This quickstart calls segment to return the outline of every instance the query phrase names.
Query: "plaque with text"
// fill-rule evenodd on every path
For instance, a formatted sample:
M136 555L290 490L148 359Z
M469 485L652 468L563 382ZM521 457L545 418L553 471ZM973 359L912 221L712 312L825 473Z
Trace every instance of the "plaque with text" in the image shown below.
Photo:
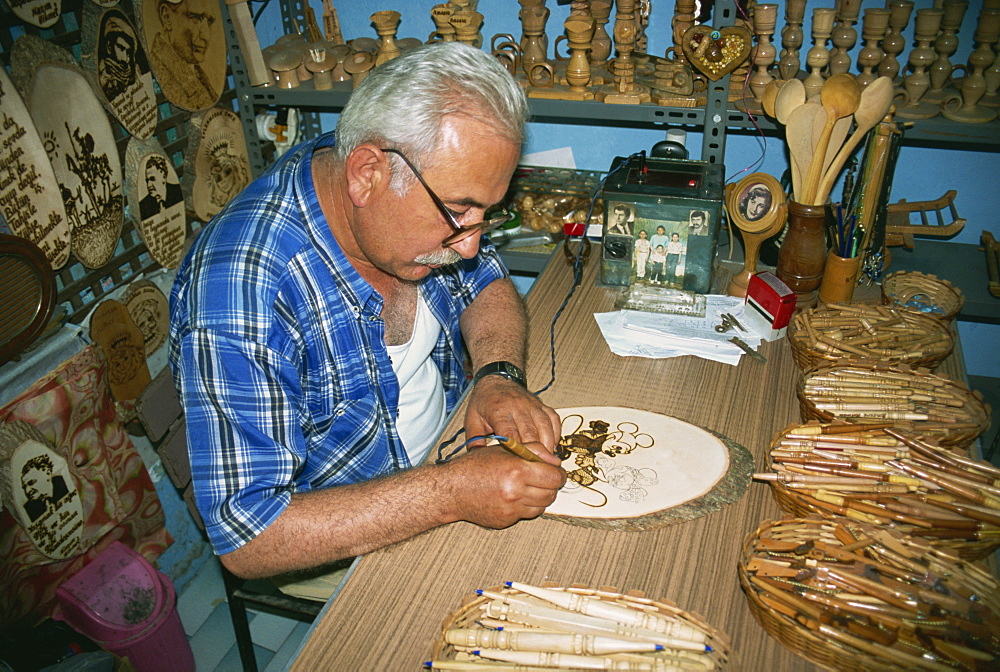
M145 140L133 138L128 143L125 156L125 186L130 216L135 223L152 257L161 265L167 268L176 268L181 261L186 232L186 208L181 186L171 161L155 137Z

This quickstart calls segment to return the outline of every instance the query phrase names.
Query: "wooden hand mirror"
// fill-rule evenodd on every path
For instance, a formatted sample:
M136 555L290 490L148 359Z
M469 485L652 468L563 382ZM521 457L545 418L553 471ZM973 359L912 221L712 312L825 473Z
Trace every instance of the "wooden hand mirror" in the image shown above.
M785 222L785 195L778 180L770 175L758 172L748 175L736 183L727 185L725 204L730 223L741 230L744 242L745 259L743 270L733 276L726 290L728 295L741 297L745 296L750 277L755 273L759 250L763 241L779 232Z

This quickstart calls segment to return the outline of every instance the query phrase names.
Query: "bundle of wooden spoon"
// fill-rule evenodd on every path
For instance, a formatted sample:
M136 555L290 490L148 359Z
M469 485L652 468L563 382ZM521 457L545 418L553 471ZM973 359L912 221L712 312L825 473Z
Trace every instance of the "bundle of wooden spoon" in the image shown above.
M794 200L804 205L822 205L826 203L834 183L847 160L870 130L886 116L892 104L894 92L891 78L880 77L863 89L853 74L834 74L824 82L819 96L807 100L803 83L799 79L771 81L762 99L764 112L784 126L789 150Z

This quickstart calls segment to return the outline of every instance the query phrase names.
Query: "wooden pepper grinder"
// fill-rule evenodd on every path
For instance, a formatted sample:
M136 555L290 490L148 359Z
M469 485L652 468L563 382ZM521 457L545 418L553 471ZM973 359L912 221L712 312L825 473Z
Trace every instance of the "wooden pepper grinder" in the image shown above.
M936 57L931 42L936 38L943 14L943 10L928 8L917 9L914 31L917 46L910 52L909 61L912 71L904 79L904 88L907 98L906 102L897 109L897 116L908 119L927 119L936 116L941 110L939 106L920 100L931 84L927 69Z
M785 24L781 31L782 49L779 59L778 67L779 79L788 80L798 77L801 65L799 50L803 45L804 41L803 24L806 0L789 0L786 5Z
M810 69L810 73L804 81L807 99L819 95L823 85L824 79L822 75L822 69L829 63L830 55L826 45L828 39L830 38L835 17L835 10L830 8L815 8L813 12L812 31L813 45L807 53L807 65Z
M929 69L930 87L923 97L925 102L938 104L958 93L954 89L948 88L953 68L950 58L957 50L959 43L957 32L960 28L968 7L968 0L944 0L941 8L944 12L941 23L941 31L933 46L938 56Z
M886 34L891 12L889 9L871 8L864 9L862 28L862 37L866 44L860 51L857 59L861 72L857 79L861 86L865 87L880 75L873 71L879 66L883 59L884 53L879 46L879 42Z
M974 39L977 44L976 48L969 57L969 66L972 70L963 79L960 89L961 95L947 100L943 103L942 112L946 117L955 121L970 123L985 123L996 119L998 115L997 110L978 104L986 92L986 81L983 73L995 61L995 56L989 45L997 40L1000 32L1000 9L983 9L980 14ZM955 65L956 69L967 69L961 65Z

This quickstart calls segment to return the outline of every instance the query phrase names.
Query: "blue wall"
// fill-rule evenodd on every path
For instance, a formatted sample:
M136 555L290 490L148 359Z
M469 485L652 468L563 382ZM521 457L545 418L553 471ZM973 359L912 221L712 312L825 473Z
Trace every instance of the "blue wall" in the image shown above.
M958 192L955 203L959 215L967 219L965 229L950 240L954 242L978 244L982 230L989 230L1000 239L1000 219L997 214L995 193L1000 165L1000 154L969 151L951 151L908 147L902 148L893 184L892 200L922 201L937 198L952 188ZM578 169L607 170L613 157L648 148L665 137L664 130L608 128L597 126L531 123L525 153L571 147ZM429 13L435 3L430 0L386 0L377 3L335 2L344 38L378 37L369 19L374 10L395 9L403 14L397 36L425 39L435 29ZM726 176L735 178L757 169L778 176L788 167L782 141L776 138L730 135L727 139ZM959 326L969 374L1000 377L1000 326L960 322ZM514 0L479 0L478 11L485 16L482 32L487 45L491 36L504 32L519 38L522 30L517 16L520 5ZM647 33L649 53L663 55L672 44L671 32L672 2L654 2ZM959 34L960 45L952 63L966 62L982 1L972 0ZM256 25L262 46L270 45L283 31L278 4L271 2ZM551 45L569 13L569 7L549 0L550 16L546 29ZM833 0L808 3L803 54L811 44L809 35L812 7L833 7ZM912 46L913 17L904 32L908 45L900 56L903 64ZM701 135L689 132L688 141L693 156L699 155ZM783 24L784 2L780 6L774 44L780 49L780 31ZM322 115L323 130L333 129L337 119L334 113ZM865 1L861 7L885 7L884 1ZM311 3L318 19L324 7L316 0ZM917 0L915 8L932 7L932 0ZM941 268L938 275L948 278L948 269ZM856 27L860 36L860 20Z

